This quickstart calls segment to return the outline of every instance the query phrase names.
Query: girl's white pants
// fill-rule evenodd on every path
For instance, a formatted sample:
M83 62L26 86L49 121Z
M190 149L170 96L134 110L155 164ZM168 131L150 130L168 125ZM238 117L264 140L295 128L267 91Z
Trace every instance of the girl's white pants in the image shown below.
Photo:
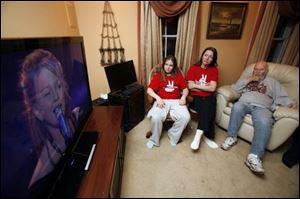
M160 145L160 139L162 131L163 123L166 119L169 112L170 116L174 122L172 126L168 131L168 136L170 140L171 143L177 144L181 136L183 131L186 127L190 120L190 114L188 110L186 105L180 105L179 103L179 99L175 99L177 100L164 100L165 104L166 105L162 108L158 108L156 100L154 103L152 107L149 111L147 115L148 118L150 119L152 136L149 139L154 142L155 145L158 146Z

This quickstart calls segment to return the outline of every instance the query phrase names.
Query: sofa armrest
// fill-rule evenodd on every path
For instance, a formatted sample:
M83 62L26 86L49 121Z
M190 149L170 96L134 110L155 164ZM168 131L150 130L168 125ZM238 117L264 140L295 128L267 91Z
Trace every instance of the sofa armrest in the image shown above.
M229 102L232 102L236 100L240 96L228 85L224 85L226 86L222 86L217 89L217 105L216 116L215 120L218 125L219 123L224 109L228 106Z
M283 106L281 106L277 107L277 108L273 114L274 117L276 121L283 118L291 118L296 120L299 121L299 111L298 109L294 109Z
M240 95L232 89L230 85L224 85L226 86L222 86L217 89L217 94L219 94L223 96L224 96L224 97L228 102L232 102L239 98Z

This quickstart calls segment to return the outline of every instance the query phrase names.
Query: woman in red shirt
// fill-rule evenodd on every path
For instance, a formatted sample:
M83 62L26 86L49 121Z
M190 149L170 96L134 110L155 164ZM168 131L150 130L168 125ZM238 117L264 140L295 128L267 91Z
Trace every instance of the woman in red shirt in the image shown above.
M188 123L190 119L190 115L186 106L186 98L188 94L188 90L186 82L184 78L177 65L177 61L175 57L169 54L164 60L161 69L153 78L147 89L147 93L151 96L156 100L148 113L147 117L150 119L152 136L148 139L147 146L150 150L154 145L158 147L160 144L160 139L162 131L163 123L169 112L171 117L174 122L172 127L168 131L168 136L170 140L171 145L175 146L179 140L183 131Z
M208 47L202 53L200 61L194 65L190 67L187 73L186 79L188 82L188 87L194 100L191 106L197 113L198 117L198 125L194 139L191 144L191 148L196 151L199 147L200 141L204 132L205 137L205 141L209 147L213 148L217 148L219 146L214 142L215 132L214 123L215 119L216 105L216 100L215 91L217 87L218 78L217 57L217 50L212 47Z

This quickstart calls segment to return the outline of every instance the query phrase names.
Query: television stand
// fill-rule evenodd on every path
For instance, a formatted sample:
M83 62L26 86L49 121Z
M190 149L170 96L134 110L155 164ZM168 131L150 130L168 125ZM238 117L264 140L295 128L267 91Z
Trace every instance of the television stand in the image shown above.
M138 83L134 83L124 89L109 93L108 96L108 104L111 105L122 105L124 108L123 118L124 126L125 131L128 132L134 127L141 121L143 120L145 115L144 92L144 87Z
M54 192L50 197L56 198L59 197L63 197L74 198L76 195L79 187L81 183L82 178L87 170L91 160L99 135L101 135L99 132L93 131L91 132L82 132L82 133L76 146L74 151L72 152L71 157L68 161L63 170L55 187Z
M137 89L141 87L141 85L139 85L136 81L135 83L125 86L124 90L123 88L122 90L122 94L123 94L128 96L135 92L136 92Z
M85 172L78 190L76 197L81 198L109 198L120 197L120 189L121 185L123 168L125 145L126 138L123 129L122 124L123 106L98 106L94 108L84 129L86 131L94 131L101 132L101 137L97 140L97 144L89 170Z

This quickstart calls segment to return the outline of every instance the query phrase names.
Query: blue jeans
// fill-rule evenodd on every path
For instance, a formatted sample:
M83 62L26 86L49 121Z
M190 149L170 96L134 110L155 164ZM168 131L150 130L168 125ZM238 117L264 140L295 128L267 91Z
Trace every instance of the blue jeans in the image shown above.
M272 116L272 112L269 109L255 106L246 103L236 102L233 106L231 113L229 124L228 131L229 136L233 137L237 137L239 129L241 125L246 114L251 114L254 131L254 134L251 147L250 152L256 155L261 159L262 159L265 151L265 147L268 142L269 138L271 134L272 126L274 121Z

